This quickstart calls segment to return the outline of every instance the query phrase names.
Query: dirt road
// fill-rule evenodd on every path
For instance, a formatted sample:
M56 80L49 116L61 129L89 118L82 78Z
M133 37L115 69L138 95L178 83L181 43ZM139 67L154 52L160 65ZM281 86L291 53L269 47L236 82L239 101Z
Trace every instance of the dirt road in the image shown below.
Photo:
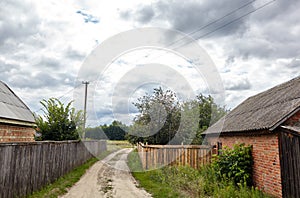
M86 173L69 191L66 195L62 196L64 198L94 198L98 197L111 198L148 198L152 196L144 190L136 187L136 182L130 173L126 162L128 154L132 149L122 149L108 156L104 159L94 164Z

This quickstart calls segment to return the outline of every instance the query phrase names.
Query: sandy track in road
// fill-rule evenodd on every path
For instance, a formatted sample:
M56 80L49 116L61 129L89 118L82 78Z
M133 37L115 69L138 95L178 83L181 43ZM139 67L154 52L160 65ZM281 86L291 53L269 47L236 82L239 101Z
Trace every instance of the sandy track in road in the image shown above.
M136 182L130 173L129 169L127 165L127 159L128 153L133 149L123 149L111 154L104 159L94 164L68 192L66 195L62 196L64 198L94 198L98 197L109 198L136 198L134 197L143 198L147 198L152 196L144 190L136 187Z

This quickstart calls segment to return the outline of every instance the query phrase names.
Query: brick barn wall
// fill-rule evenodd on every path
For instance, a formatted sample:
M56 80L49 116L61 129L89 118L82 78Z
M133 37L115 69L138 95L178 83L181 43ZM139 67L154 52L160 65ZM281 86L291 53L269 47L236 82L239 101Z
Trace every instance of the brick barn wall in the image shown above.
M285 121L283 125L295 126L296 124L296 126L300 124L300 111L299 111L296 113L288 119Z
M234 144L243 143L247 145L252 145L253 147L252 153L254 162L253 169L253 181L255 186L267 193L276 197L282 197L281 175L280 168L280 162L278 142L278 134L267 134L263 135L258 135L252 136L248 135L226 136L222 136L217 139L211 137L207 139L213 146L217 141L222 142L222 147L227 146L231 148Z
M30 142L34 141L34 138L35 130L31 127L22 126L14 125L0 124L0 142Z

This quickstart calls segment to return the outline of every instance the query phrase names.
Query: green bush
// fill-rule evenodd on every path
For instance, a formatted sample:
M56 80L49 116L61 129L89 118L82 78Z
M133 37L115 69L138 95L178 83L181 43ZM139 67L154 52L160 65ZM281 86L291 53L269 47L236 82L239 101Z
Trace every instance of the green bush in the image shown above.
M249 146L245 146L245 144L240 144L238 145L234 145L233 149L226 148L221 151L221 155L217 156L215 161L212 164L212 166L219 178L226 180L231 180L237 185L244 185L251 186L252 184L252 167L253 161L251 152L253 147Z
M138 181L139 185L149 192L155 198L182 198L186 197L205 198L209 198L213 197L220 198L265 198L269 197L256 188L247 186L244 183L236 184L228 178L226 179L222 178L221 180L219 175L215 169L217 167L211 165L207 165L198 170L187 166L166 166L162 168L149 171L143 171L137 151L135 150L128 155L128 164L133 175Z
M43 110L44 114L43 116L35 116L36 128L37 134L36 140L52 140L56 141L71 140L76 140L80 138L79 133L82 133L83 115L82 111L77 111L71 107L72 101L66 105L58 99L54 98L51 98L47 100L43 100L40 102L43 106Z

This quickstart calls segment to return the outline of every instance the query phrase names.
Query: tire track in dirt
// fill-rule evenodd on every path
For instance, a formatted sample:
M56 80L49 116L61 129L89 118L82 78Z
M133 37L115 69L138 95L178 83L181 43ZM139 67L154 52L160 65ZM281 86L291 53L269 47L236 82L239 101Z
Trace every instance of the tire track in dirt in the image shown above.
M78 182L70 189L66 195L62 196L62 198L94 198L98 197L109 198L136 198L134 197L143 198L149 198L152 196L144 190L140 188L138 188L135 180L132 176L127 165L127 157L132 149L125 148L113 153L108 156L104 159L94 164Z

